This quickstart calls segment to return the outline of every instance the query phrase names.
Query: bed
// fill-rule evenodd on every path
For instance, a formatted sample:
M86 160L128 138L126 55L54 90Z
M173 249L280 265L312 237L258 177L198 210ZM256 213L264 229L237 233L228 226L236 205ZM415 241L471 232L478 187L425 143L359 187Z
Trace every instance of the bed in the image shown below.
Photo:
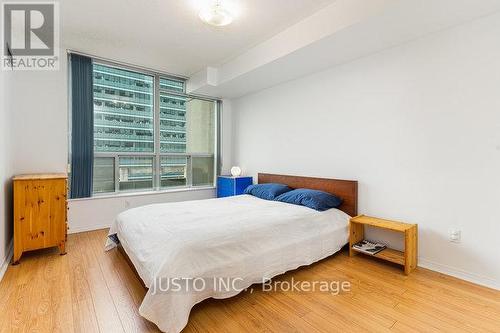
M121 213L111 227L106 245L107 251L117 246L123 249L122 253L143 282L148 291L139 309L141 315L155 324L164 332L179 333L187 324L190 311L194 305L208 298L226 298L234 296L254 283L259 283L290 270L319 261L339 251L348 241L348 218L357 214L357 181L265 174L258 174L258 183L282 183L294 188L307 188L325 191L342 198L343 202L339 208L320 212L301 206L261 199L248 195L243 195L225 198L150 205L136 208Z

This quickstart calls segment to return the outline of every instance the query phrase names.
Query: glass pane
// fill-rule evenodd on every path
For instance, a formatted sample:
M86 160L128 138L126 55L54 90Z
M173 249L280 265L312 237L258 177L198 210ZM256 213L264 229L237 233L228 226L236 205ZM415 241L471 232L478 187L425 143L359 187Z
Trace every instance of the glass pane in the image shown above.
M94 146L96 152L154 152L154 77L130 71L102 65L94 64L93 88L94 92Z
M191 99L187 101L186 112L187 115L186 120L186 128L187 136L186 147L187 153L193 153L214 154L215 146L215 123L216 119L215 114L216 106L216 102L196 99Z
M94 157L93 178L93 193L98 193L115 192L115 172L114 157Z
M162 89L179 92L184 92L185 81L171 79L161 78L160 81L160 89Z
M160 96L160 148L161 152L172 153L186 153L186 102L187 98L173 95L165 94L161 93Z
M119 187L120 191L146 189L153 189L153 157L130 157L119 157Z
M192 180L193 186L212 185L214 184L214 157L192 157Z
M216 103L214 102L161 93L160 96L160 149L162 153L194 153L213 154L215 146L215 117Z
M187 186L187 157L161 157L161 187Z

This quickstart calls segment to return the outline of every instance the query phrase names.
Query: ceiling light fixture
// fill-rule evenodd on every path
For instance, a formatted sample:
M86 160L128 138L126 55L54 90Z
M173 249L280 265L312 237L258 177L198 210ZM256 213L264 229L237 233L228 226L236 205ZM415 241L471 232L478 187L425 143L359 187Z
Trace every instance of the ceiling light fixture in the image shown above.
M199 18L204 22L211 25L216 26L224 26L228 25L232 23L233 19L232 15L225 9L221 6L220 1L216 1L213 5L203 9L199 12Z

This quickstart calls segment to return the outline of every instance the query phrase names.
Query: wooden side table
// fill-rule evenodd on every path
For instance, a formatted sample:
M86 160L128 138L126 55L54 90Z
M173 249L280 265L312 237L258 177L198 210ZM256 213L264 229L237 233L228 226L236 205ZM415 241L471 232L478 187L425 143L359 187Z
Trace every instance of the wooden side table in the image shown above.
M404 266L404 272L407 275L417 267L418 257L418 225L382 219L363 215L360 215L350 219L350 223L349 252L351 257L358 253L362 253L353 248L353 245L364 239L364 226L370 226L382 229L403 233L404 235L405 247L403 252L393 249L387 248L372 256Z

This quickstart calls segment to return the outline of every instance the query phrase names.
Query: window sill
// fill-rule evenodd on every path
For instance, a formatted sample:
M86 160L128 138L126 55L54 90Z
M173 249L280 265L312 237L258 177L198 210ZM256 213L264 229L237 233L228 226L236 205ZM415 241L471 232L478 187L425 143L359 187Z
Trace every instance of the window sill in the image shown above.
M178 188L174 189L156 190L137 192L123 192L108 194L97 195L88 198L68 199L68 202L73 202L93 200L106 199L118 198L125 197L146 196L151 195L158 195L172 193L184 192L199 191L214 190L217 188L214 186L199 186L201 187Z

